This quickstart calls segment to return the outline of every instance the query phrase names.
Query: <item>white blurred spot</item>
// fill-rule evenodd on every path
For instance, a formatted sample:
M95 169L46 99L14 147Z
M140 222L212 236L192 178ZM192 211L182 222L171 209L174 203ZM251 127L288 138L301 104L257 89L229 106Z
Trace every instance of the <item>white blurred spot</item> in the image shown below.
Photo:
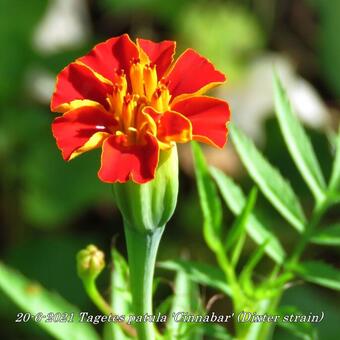
M322 129L328 126L330 121L330 115L326 106L323 102L320 96L310 83L296 74L292 63L285 57L278 55L264 55L253 62L249 70L248 75L244 81L236 86L232 87L227 85L220 89L220 95L226 99L230 103L232 111L232 118L246 133L258 142L263 142L264 135L263 126L265 120L274 112L273 73L273 66L279 75L285 89L286 89L293 108L301 120L307 125L313 128Z
M26 77L25 86L27 90L34 99L44 104L46 104L49 102L55 87L55 76L49 72L43 69L39 68L32 68L28 73Z
M67 48L78 47L84 44L90 33L88 15L87 3L83 0L51 0L46 13L36 30L33 39L33 44L39 52L46 53L54 53Z

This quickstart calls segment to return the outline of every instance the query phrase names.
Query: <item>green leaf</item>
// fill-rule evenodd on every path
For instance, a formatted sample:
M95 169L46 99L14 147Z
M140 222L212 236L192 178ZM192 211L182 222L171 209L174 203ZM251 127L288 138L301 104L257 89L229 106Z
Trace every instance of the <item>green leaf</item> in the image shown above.
M267 198L286 220L300 232L304 230L305 217L299 202L293 190L290 185L282 176L277 169L272 166L257 149L252 141L239 130L234 124L230 124L230 130L232 134L233 142L242 161L250 176L257 184L262 192Z
M340 290L340 270L335 268L328 264L320 261L308 261L310 262L305 262L295 265L293 269L307 281L313 283L335 290Z
M280 264L283 263L285 256L285 252L275 235L268 231L256 217L251 212L246 225L247 232L252 239L258 244L262 244L265 240L269 240L264 251L276 262ZM246 199L240 187L230 178L217 168L211 167L209 171L216 182L224 200L229 208L236 215L240 215L246 204Z
M231 292L230 288L226 282L225 276L222 270L216 267L211 266L206 264L192 261L182 260L174 260L172 261L166 261L158 263L158 266L161 268L174 271L183 271L189 276L191 280L199 284L205 285L216 289L226 294L227 295L231 296Z
M193 142L192 144L192 148L196 178L201 207L204 219L203 230L205 240L209 247L214 251L216 251L221 243L222 213L222 206L214 183L211 178L203 153L199 145Z
M111 276L111 303L112 309L116 314L121 315L128 315L131 311L131 305L132 299L129 287L129 269L127 263L122 255L113 247L111 252L113 265ZM118 323L110 323L111 337L113 339L130 339L122 330Z
M254 253L250 256L248 260L244 266L240 274L240 279L239 279L242 285L247 289L252 288L251 277L254 269L263 257L265 252L265 249L267 242L266 240L264 243L260 245L260 247L256 249Z
M321 245L334 246L339 246L340 244L340 224L337 224L329 226L328 227L318 231L312 238L310 242Z
M290 332L299 338L305 340L318 340L317 332L316 328L312 324L308 322L302 323L304 322L294 322L284 321L284 317L288 317L288 321L290 315L305 315L299 311L296 307L292 306L283 306L279 308L278 313L280 316L279 322L277 324L278 326L283 328Z
M256 202L257 193L257 189L254 187L249 195L249 196L245 205L241 212L236 219L233 225L227 235L227 238L225 248L227 250L231 248L234 243L238 240L245 229L248 219L249 216L253 210L254 206Z
M131 303L132 299L129 287L129 270L128 265L126 261L122 255L113 247L112 252L112 257L113 265L111 277L111 292L112 296L111 301L111 305L114 311L121 314L127 314L131 312Z
M174 290L174 294L172 306L165 336L166 339L170 339L197 340L202 338L197 332L194 328L190 330L191 326L189 323L181 322L176 322L172 316L174 314L181 312L187 312L190 314L196 314L200 313L199 292L196 283L191 280L189 276L185 271L179 270L176 275Z
M247 233L243 231L245 231L246 225L249 219L249 216L253 209L256 202L257 194L257 189L258 188L254 187L251 192L243 209L241 213L237 218L231 229L229 235L228 233L227 237L226 250L235 242L236 244L233 249L231 255L231 263L234 268L236 267L241 253L245 242ZM228 243L229 240L229 245Z
M85 339L96 340L100 338L92 326L88 323L79 323L78 320L80 311L74 306L70 304L57 294L49 292L38 284L30 281L21 274L0 262L0 288L15 304L19 306L22 311L36 315L39 312L46 314L50 312L70 313L74 313L74 322L58 323L41 321L35 323L57 339L67 340L72 339Z
M204 336L208 339L219 340L232 340L233 338L228 332L226 328L218 324L210 323L200 323L202 324L197 324L196 329Z
M329 187L330 190L340 194L340 126L339 129L336 140L336 148L335 157L334 161L333 166Z
M159 314L157 313L163 314L161 315L168 314L171 309L171 308L173 304L173 296L168 296L170 297L165 298L157 307L155 310L154 314L157 315Z
M298 119L294 114L287 96L277 75L274 75L275 104L278 121L285 141L289 151L295 163L306 183L309 187L317 201L321 201L324 199L326 187L324 179L317 159L310 141L307 135Z

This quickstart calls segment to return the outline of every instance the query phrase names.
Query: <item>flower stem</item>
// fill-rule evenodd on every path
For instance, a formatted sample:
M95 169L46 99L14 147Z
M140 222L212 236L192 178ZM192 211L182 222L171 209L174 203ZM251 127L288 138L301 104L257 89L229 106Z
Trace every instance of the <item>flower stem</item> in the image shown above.
M91 281L83 285L87 293L90 298L100 311L107 315L109 315L112 311L110 306L109 305L98 291L96 286L95 281Z
M95 281L91 281L87 282L84 281L84 287L86 291L86 292L92 301L102 313L106 314L104 315L116 314L100 293L97 288ZM126 333L131 336L136 336L136 332L134 328L126 323L124 321L123 323L119 323L119 325L125 333Z
M152 300L153 278L155 264L158 247L165 227L159 227L144 233L136 230L138 229L125 224L125 232L128 254L128 259L130 271L130 285L133 303L133 312L137 318L137 316L152 315ZM137 330L139 340L155 340L155 329L153 323L147 321L145 322L136 322L135 326Z

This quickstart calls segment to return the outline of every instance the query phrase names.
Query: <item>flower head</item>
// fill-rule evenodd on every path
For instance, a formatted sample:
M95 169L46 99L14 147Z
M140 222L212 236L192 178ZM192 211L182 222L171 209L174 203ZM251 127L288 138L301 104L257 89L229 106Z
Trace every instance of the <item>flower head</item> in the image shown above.
M111 183L118 182L123 183L129 180L142 184L153 179L158 165L160 150L169 150L174 144L196 140L220 147L225 144L227 136L227 124L230 114L227 102L218 99L201 95L208 89L224 82L226 78L221 72L217 71L211 63L192 49L187 49L174 63L175 42L171 41L154 42L149 40L137 39L137 43L132 42L127 34L110 39L97 45L86 55L65 67L59 74L57 78L56 88L51 101L51 110L64 114L55 119L52 125L53 134L65 160L70 160L79 155L94 148L102 147L101 166L98 175L102 181Z

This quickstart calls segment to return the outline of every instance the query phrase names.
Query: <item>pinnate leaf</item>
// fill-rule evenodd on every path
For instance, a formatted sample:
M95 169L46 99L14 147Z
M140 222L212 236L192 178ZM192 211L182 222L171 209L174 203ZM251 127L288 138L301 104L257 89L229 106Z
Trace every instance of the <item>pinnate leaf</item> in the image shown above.
M178 271L184 271L190 278L192 280L197 283L214 288L228 295L231 295L231 291L229 286L226 282L225 276L222 270L217 267L202 263L193 261L183 260L171 260L167 261L161 262L157 265L161 268L169 270Z
M319 261L310 261L308 262L303 262L294 266L294 270L307 281L335 290L340 290L340 270L335 268L329 264Z
M266 197L285 219L300 232L304 231L305 217L299 202L290 184L285 180L277 169L273 167L257 149L252 141L233 124L230 124L230 129L232 134L233 142L240 157L251 178L252 178Z
M322 229L316 233L314 237L312 237L311 242L317 244L321 245L334 246L339 246L340 244L340 224L335 224L333 225L332 225Z
M309 187L318 202L324 199L326 187L324 179L317 159L310 141L303 127L293 111L287 96L277 75L274 75L274 83L275 103L276 113L283 136L289 151L295 163L306 183Z
M257 244L261 244L266 240L268 240L265 250L268 255L277 263L283 263L285 256L285 252L276 236L269 231L258 219L252 212L250 214L246 224L247 233ZM242 190L233 180L217 168L211 167L210 172L216 183L226 204L235 215L240 215L245 206L246 198Z
M198 192L204 220L203 227L203 232L205 240L209 247L214 251L216 250L221 242L222 216L222 209L221 202L218 195L215 184L210 176L206 162L202 151L199 145L193 142L192 147Z

